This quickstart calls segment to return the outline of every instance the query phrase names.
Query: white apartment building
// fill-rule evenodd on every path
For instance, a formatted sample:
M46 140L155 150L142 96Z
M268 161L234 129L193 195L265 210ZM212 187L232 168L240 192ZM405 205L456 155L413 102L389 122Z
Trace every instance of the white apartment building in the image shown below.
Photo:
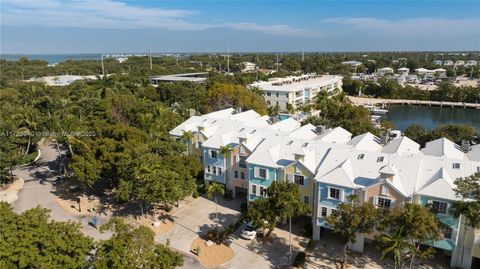
M253 72L257 70L257 65L253 63L249 62L243 62L239 65L241 65L241 72L244 73Z
M335 75L327 75L305 74L307 75L295 76L291 76L283 78L275 78L268 81L255 82L248 87L256 87L262 91L268 106L273 106L278 105L280 109L286 111L287 109L287 104L291 104L294 108L310 102L313 102L315 98L320 91L325 91L332 94L335 89L342 89L342 77Z

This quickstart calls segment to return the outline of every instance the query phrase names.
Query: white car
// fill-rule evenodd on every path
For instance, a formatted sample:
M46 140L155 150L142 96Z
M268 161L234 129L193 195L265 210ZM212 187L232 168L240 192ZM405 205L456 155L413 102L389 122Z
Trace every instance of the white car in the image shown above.
M252 222L248 222L244 228L243 228L241 233L241 237L248 240L252 240L255 239L257 233L254 227Z

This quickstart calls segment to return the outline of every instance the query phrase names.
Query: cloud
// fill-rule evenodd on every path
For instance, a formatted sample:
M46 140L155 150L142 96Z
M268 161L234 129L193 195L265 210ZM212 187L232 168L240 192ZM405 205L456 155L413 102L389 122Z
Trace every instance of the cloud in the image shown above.
M332 18L321 21L328 24L332 24L349 29L355 30L374 35L395 36L406 38L420 37L442 35L448 36L473 35L480 35L480 18L474 18L453 19L447 18L415 18L395 20L391 20L365 17L360 17L358 18Z
M194 23L189 20L199 12L182 9L169 9L136 7L125 3L112 0L79 0L75 1L47 0L2 0L2 25L19 26L73 27L78 28L109 29L164 29L174 31L195 31L218 28L224 28L265 33L265 34L291 36L305 36L312 33L307 30L296 28L286 25L265 25L248 22L233 23L219 22Z

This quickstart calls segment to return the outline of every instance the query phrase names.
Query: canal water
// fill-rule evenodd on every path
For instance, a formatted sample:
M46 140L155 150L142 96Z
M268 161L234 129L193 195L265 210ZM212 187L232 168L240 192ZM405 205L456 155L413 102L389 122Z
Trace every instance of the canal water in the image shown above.
M480 110L471 109L438 107L418 106L399 106L395 105L387 108L389 112L381 118L391 121L395 124L395 128L403 131L412 124L417 124L429 129L435 129L438 125L451 124L468 124L473 125L480 133Z

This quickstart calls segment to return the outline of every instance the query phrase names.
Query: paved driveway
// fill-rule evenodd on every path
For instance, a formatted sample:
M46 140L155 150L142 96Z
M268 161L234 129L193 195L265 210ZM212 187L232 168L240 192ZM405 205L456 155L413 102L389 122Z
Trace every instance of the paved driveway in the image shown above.
M170 238L171 245L176 248L189 253L191 242L201 234L205 234L208 230L216 227L215 217L216 215L216 207L214 202L204 197L199 197L176 211L173 215L175 220L173 228L167 232L156 237L157 241L163 242ZM219 210L218 218L220 227L225 227L230 224L235 222L240 215L239 209L242 202L238 199L228 200L219 197L218 212Z

